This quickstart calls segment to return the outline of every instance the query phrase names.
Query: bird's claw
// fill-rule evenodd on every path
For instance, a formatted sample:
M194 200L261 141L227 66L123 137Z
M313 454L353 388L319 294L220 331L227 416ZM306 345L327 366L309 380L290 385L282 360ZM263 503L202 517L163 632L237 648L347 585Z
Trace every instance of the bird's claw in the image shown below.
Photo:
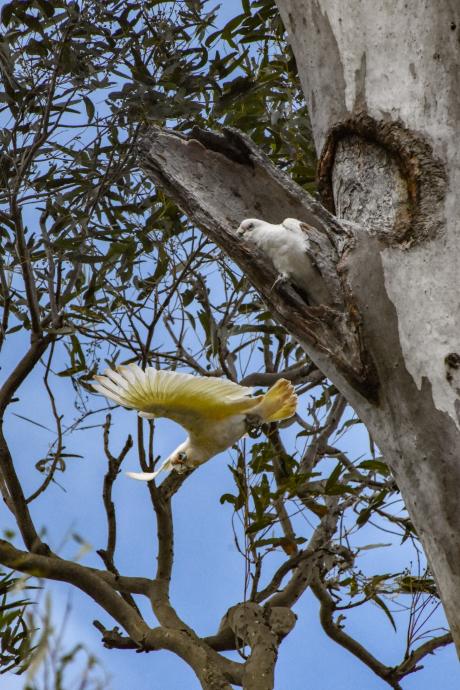
M284 285L289 282L289 279L287 275L281 274L279 274L272 286L270 290L270 292L282 285Z
M247 432L250 438L256 438L260 436L262 424L260 417L257 415L252 415L248 414L245 419Z
M171 464L172 469L176 471L177 473L181 474L187 471L189 468L186 461L180 460L173 460L172 459Z

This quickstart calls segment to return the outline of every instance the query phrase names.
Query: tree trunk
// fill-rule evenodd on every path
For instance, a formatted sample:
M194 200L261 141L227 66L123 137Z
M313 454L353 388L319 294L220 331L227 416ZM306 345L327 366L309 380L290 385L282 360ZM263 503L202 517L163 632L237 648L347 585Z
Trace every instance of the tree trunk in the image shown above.
M460 315L457 279L459 260L458 136L460 121L460 93L456 84L459 67L460 7L446 0L435 3L356 0L338 4L335 0L277 0L288 33L311 114L314 138L320 158L319 175L323 203L337 219L273 166L247 139L228 129L222 136L195 130L191 140L180 134L155 131L142 141L140 157L145 171L171 194L187 214L238 263L258 289L278 320L297 338L314 361L345 395L367 426L394 473L434 573L456 645L460 651L460 514L457 506L460 483ZM241 219L255 216L277 224L286 217L300 218L310 239L309 253L334 300L332 305L313 307L290 285L272 289L276 274L259 251L238 238L234 232Z
M321 156L320 169L323 197L336 216L357 222L366 230L346 260L350 286L362 318L362 333L377 369L380 386L379 404L359 411L392 468L435 575L456 644L460 651L460 517L458 502L460 482L460 315L458 280L460 271L459 232L459 162L460 92L457 84L460 67L460 4L446 0L433 3L408 3L401 0L352 0L344 4L331 0L276 0L295 56L310 112L317 151Z

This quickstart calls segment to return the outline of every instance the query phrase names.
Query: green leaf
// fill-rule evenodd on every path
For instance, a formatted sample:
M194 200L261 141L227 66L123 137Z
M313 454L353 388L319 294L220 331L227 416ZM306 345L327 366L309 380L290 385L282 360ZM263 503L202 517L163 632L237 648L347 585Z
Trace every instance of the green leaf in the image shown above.
M40 41L32 37L27 44L25 48L26 52L31 55L38 55L44 57L46 56L48 52L46 42L42 40Z
M95 113L95 107L93 103L89 97L83 95L83 99L85 106L89 123L93 121Z
M0 92L0 102L9 103L7 104L12 104L16 101L10 95L4 92Z
M358 467L363 469L374 470L387 477L390 473L388 466L384 462L377 460L366 460L359 463Z
M392 546L392 543L377 543L373 544L369 544L364 546L361 546L357 547L357 550L360 551L370 550L384 547L388 547Z
M253 534L258 532L270 526L274 523L276 519L276 515L266 514L252 523L246 530L246 534Z
M11 413L15 416L34 425L44 429L53 433L53 430L48 427L29 418L22 415L15 413Z
M57 372L57 375L61 377L70 377L77 373L78 373L85 370L85 366L79 365L77 365L66 369L59 372Z
M343 464L339 461L331 474L327 480L325 487L325 493L328 494L334 489L337 488L337 482L342 472Z
M393 617L390 611L384 602L379 596L375 595L373 597L372 595L372 600L382 609L388 618L395 632L397 632L397 630L395 622Z
M226 493L221 496L219 500L221 504L223 504L227 502L232 504L234 505L237 499L237 497L231 494L227 493Z
M45 17L50 18L54 16L55 10L53 4L47 0L36 0L36 2L40 9L42 13Z

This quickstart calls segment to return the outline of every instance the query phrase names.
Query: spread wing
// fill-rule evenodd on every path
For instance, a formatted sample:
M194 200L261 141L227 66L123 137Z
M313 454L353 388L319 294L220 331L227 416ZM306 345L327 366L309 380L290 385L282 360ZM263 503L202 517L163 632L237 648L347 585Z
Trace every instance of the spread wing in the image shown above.
M159 370L149 367L144 371L137 365L118 366L116 370L108 369L100 376L95 377L97 382L92 384L94 389L108 398L125 407L137 410L144 417L167 417L177 422L189 431L196 431L197 425L206 424L206 420L217 420L249 411L257 405L263 396L250 397L253 389L241 386L233 382L215 377L203 377L177 372Z

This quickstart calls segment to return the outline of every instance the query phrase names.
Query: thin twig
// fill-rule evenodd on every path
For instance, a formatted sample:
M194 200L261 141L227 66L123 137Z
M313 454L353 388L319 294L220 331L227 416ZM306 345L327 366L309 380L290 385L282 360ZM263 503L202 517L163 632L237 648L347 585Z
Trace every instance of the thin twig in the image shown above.
M55 341L51 345L50 352L43 379L50 401L53 415L55 421L57 437L56 444L56 448L51 466L45 479L42 483L27 499L27 503L33 502L39 495L45 491L53 479L59 463L62 459L61 457L63 446L62 415L59 415L56 404L55 399L48 381L49 374L54 351Z
M114 556L116 545L116 518L115 507L112 498L112 493L113 485L119 473L121 465L127 454L133 445L133 440L130 434L117 458L110 451L109 444L109 440L111 421L111 415L107 414L103 429L104 451L108 461L108 468L104 478L103 491L103 500L107 518L108 528L107 545L104 551L100 550L99 553L103 559L106 566L111 572L115 572L114 560Z
M113 485L118 475L122 462L133 445L133 438L129 435L118 457L113 456L109 447L109 440L111 421L111 415L107 414L103 429L103 433L104 451L108 461L108 468L104 478L103 489L103 500L107 518L108 532L106 549L99 549L97 552L103 561L107 569L118 577L119 572L114 563L114 557L116 545L117 528L115 506L112 499L112 493ZM140 614L140 612L130 592L122 592L121 595L125 601L135 609Z
M322 456L325 446L329 444L329 440L337 428L347 404L345 397L338 393L333 403L325 423L321 431L312 442L303 457L300 464L300 472L307 474L312 472L318 458Z
M54 328L60 327L60 320L54 284L55 278L55 263L51 247L50 237L46 226L46 222L49 214L46 209L40 216L39 222L48 265L48 269L46 273L51 316L51 322Z

